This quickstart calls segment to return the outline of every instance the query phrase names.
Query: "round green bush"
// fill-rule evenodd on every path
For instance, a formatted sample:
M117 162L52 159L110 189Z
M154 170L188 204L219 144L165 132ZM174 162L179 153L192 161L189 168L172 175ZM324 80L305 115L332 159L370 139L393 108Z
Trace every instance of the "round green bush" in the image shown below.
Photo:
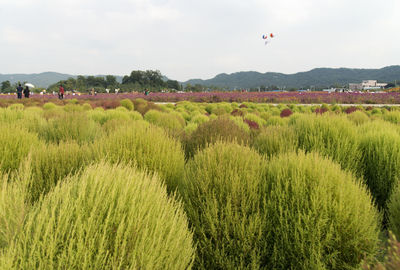
M308 152L314 151L320 153L321 155L329 157L340 164L343 169L350 170L358 174L358 167L361 156L358 147L358 134L354 125L349 120L344 117L331 115L301 115L291 119L291 123L298 137L299 143L299 147Z
M132 111L134 109L134 105L132 101L129 99L124 99L120 101L121 106L122 106L129 110L130 111Z
M379 125L372 129L373 125L367 125L370 127L369 132L365 133L360 139L361 159L361 170L366 183L375 199L376 203L380 209L386 209L386 204L392 192L394 185L399 181L400 173L400 136L398 132L395 128L390 129L390 125L383 124L380 128Z
M29 132L22 128L21 127L9 124L0 124L0 173L8 173L14 171L18 169L22 161L26 158L31 148L35 147L39 144L39 140L37 135Z
M359 125L363 124L369 121L369 117L368 116L365 112L359 110L347 115L347 118L354 123L354 124Z
M224 143L220 142L198 153L187 163L184 181L180 184L180 189L189 221L194 230L194 234L197 245L197 255L195 259L195 269L258 269L261 263L264 246L262 211L262 194L260 190L260 183L263 179L263 175L265 166L264 161L257 153L249 148L232 143Z
M209 144L212 144L220 140L225 141L235 141L239 143L248 143L250 139L250 135L246 131L241 128L232 120L227 117L220 117L201 124L198 127L184 142L185 152L187 158L192 157L195 153L195 152L204 148Z
M157 172L162 180L165 181L169 190L175 189L178 180L183 177L184 161L184 154L181 145L177 140L170 138L164 130L158 127L152 125L144 121L133 121L127 125L116 130L111 134L98 140L93 147L98 154L99 158L105 157L108 160L114 163L122 162L129 163L134 163L140 168L144 168L152 172Z
M54 103L50 102L48 102L44 104L43 107L44 110L49 110L56 109L57 107Z
M393 189L392 193L388 202L387 209L387 213L389 224L389 229L394 233L398 240L399 238L400 240L400 183L398 182Z
M190 121L191 123L200 124L204 123L208 121L209 121L209 119L206 115L202 114L196 114L196 115L192 117Z
M143 119L157 126L164 128L169 134L173 135L177 135L182 131L184 127L185 121L182 117L183 116L178 115L175 113L165 113L155 110L150 110L144 115Z
M29 210L29 206L26 202L26 190L24 182L19 179L21 175L18 175L17 179L10 179L9 175L0 176L0 245L0 255L2 252L2 250L9 246L12 242L15 237L19 232L21 230L24 223L24 219L26 214Z
M138 171L129 167L101 164L87 168L81 176L73 176L50 192L41 202L32 209L26 219L23 229L2 259L3 265L2 269L9 267L13 269L185 269L190 268L194 252L192 236L181 204L169 197L157 178Z
M339 165L314 153L306 155L302 153L291 153L281 155L268 162L265 182L266 206L265 229L265 239L268 250L265 256L265 269L357 269L364 257L371 257L375 255L378 249L380 220L378 212L373 206L369 192L360 182L349 173L341 170Z
M296 151L298 147L298 142L297 137L292 127L282 126L268 126L270 127L263 128L258 135L252 142L252 147L256 149L260 154L265 155L270 158L278 154L283 153Z
M87 165L95 161L95 157L91 148L87 144L80 145L77 143L72 141L70 142L61 142L58 144L48 144L33 148L31 154L29 161L30 178L27 182L27 196L30 202L36 202L42 194L44 195L57 185L59 181L68 175L76 173Z
M73 113L65 113L55 118L49 120L48 124L39 130L39 137L49 142L53 142L58 143L64 141L74 140L80 143L91 142L101 135L101 129L99 125L93 120L87 117L85 113L81 113L75 112Z

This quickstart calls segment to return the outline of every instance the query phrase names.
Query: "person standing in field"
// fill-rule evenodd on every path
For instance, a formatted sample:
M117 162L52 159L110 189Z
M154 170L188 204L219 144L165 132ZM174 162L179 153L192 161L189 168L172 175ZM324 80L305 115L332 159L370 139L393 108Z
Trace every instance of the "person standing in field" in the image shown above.
M64 89L62 85L60 85L59 90L59 99L63 99L64 95Z
M16 89L17 93L17 98L20 99L22 98L22 95L23 89L21 85L20 83Z
M29 88L30 87L26 86L23 92L24 92L24 96L25 98L29 98L30 93Z

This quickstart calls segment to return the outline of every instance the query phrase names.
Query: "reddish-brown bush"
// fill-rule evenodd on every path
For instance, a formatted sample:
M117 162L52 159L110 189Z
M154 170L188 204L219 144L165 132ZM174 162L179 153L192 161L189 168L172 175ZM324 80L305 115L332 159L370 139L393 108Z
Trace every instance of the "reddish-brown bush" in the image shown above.
M283 109L280 114L280 117L285 118L283 117L288 117L294 113L289 109L287 108L285 109Z

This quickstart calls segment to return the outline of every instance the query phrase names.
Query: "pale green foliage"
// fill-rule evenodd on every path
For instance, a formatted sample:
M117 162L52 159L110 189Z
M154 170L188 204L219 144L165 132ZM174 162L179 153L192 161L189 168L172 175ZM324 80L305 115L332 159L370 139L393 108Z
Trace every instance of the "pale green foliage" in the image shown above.
M252 146L261 154L265 155L269 158L278 154L283 153L296 151L298 147L298 140L296 135L292 127L282 126L268 126L270 127L263 128L258 135L253 141Z
M196 114L196 115L192 117L190 121L191 123L200 124L204 123L208 121L209 121L209 119L206 115L202 114Z
M13 125L9 124L0 124L0 172L9 172L17 170L20 165L22 160L27 156L31 148L39 145L39 140L36 134L31 133L22 128L18 126Z
M345 118L332 115L315 116L313 115L303 115L291 119L292 125L298 137L299 143L299 147L308 152L315 151L321 154L321 155L329 157L340 164L343 169L350 170L358 174L357 170L360 157L360 153L358 147L358 135L354 126L350 121Z
M238 116L238 117L233 116L229 116L229 119L233 121L234 123L235 121L235 124L243 130L247 132L248 133L250 132L250 128L248 124L243 121L243 117Z
M100 126L95 122L87 117L85 113L76 113L65 113L58 117L49 120L47 125L43 127L39 131L39 137L49 142L53 142L58 143L62 141L75 140L80 143L91 142L101 135L100 130L101 132Z
M287 125L288 121L285 119L289 119L287 118L282 118L279 116L270 116L266 121L265 125L268 126L283 126Z
M400 182L397 182L393 190L389 200L387 208L389 224L389 228L396 236L396 237L400 238Z
M12 179L11 181L9 175L0 176L0 254L2 249L8 247L14 238L21 229L23 225L24 219L29 209L29 205L27 204L25 199L26 191L25 185L23 179Z
M68 104L67 104L62 107L63 110L67 112L83 112L84 110L84 108L80 105L72 103Z
M50 102L48 102L44 104L43 107L44 110L49 110L57 108L57 107L54 103Z
M379 217L377 210L373 207L370 196L366 188L349 173L341 170L340 166L316 154L291 153L282 155L271 160L267 167L265 192L267 201L266 210L268 214L265 218L267 223L266 227L265 240L268 248L266 269L356 269L364 256L370 257L375 255L378 247Z
M362 111L358 110L352 113L347 115L347 118L354 123L354 124L359 125L363 124L369 121L370 120L368 116Z
M144 116L144 120L145 120L157 126L159 126L163 128L172 135L178 135L183 130L185 121L180 115L175 113L176 112L170 113L165 113L155 110L149 110Z
M120 101L121 106L125 107L127 110L132 111L134 109L134 105L132 101L129 99L124 99Z
M387 112L382 115L382 118L386 121L396 124L400 124L400 112L398 111L394 111L392 112Z
M160 128L143 121L134 121L131 125L124 126L108 136L97 141L93 148L98 152L98 156L105 157L109 160L115 163L121 162L134 163L140 168L145 168L152 172L157 172L162 180L166 182L167 186L170 190L174 189L178 180L183 176L184 158L184 154L180 143L176 140L171 138Z
M370 125L364 126L360 130L369 130L360 138L361 160L361 167L360 169L366 182L380 209L384 209L394 186L399 181L400 171L400 136L398 132L394 127L390 128L390 124L386 124L378 125L382 122L376 122Z
M69 178L63 184L58 186L33 208L27 217L23 229L4 255L2 269L8 268L17 269L185 269L190 268L194 251L192 238L182 206L173 199L168 197L165 188L161 186L158 179L129 167L100 164L88 168L82 175Z
M184 130L185 134L189 135L197 129L198 125L199 124L194 123L190 123L186 126L185 126Z
M28 183L28 199L32 202L37 201L41 195L44 195L54 188L58 182L69 174L74 174L89 164L95 162L95 158L92 150L87 144L79 145L75 142L60 142L60 144L49 144L34 148L31 153L31 157L29 161L29 167L31 175L30 181Z
M265 242L263 237L262 202L260 188L260 183L262 179L265 166L263 159L254 150L232 143L218 143L196 154L187 164L184 182L181 183L180 190L185 202L185 206L189 221L194 230L196 240L198 245L195 267L199 269L241 269L248 268L257 269L261 265Z

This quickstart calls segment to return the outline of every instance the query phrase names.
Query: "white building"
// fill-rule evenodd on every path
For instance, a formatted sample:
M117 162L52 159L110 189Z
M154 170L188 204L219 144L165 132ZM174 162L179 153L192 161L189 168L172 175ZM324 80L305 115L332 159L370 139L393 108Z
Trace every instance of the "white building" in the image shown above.
M378 83L377 80L364 80L360 83L350 83L349 85L349 89L352 90L374 90L383 88L388 84L384 83Z

